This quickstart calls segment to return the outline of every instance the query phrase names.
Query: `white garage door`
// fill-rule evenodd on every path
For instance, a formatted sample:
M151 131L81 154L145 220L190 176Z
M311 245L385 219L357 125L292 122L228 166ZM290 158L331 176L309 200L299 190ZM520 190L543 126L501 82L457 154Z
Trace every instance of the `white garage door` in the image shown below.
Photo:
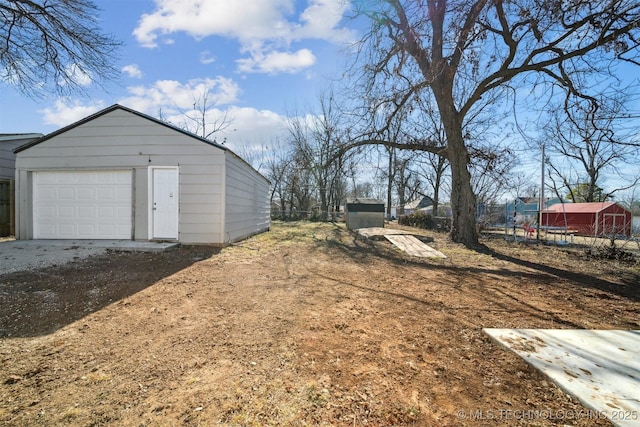
M43 171L34 173L34 238L39 239L132 239L132 171Z

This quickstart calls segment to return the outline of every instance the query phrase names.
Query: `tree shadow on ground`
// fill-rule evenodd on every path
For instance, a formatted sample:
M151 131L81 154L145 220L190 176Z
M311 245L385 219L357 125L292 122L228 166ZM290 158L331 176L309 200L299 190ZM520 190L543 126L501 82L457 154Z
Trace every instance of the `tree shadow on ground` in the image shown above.
M590 289L612 294L634 301L640 301L640 274L636 273L621 274L617 281L604 279L577 270L567 270L544 264L521 259L516 256L503 253L484 245L479 246L476 251L490 256L495 259L507 262L530 270L529 272L505 268L497 269L488 269L480 267L462 267L445 263L440 260L435 261L412 257L394 248L384 239L377 240L363 237L354 232L348 232L354 239L348 243L343 242L338 239L328 240L321 243L342 251L345 256L355 261L364 260L369 256L374 255L399 265L409 265L437 270L443 270L467 276L471 274L489 274L502 276L507 280L512 277L535 280L537 283L550 286L556 284L558 279L562 279L579 288ZM588 261L578 259L576 255L576 268Z
M504 261L552 276L572 282L576 287L594 289L599 291L611 293L630 300L636 301L640 301L640 274L631 274L621 275L617 282L603 279L575 270L567 270L547 265L526 260L494 250L484 245L480 250L496 259ZM576 259L576 263L597 262L603 262L598 260L589 261Z
M31 337L49 334L106 306L143 290L162 279L220 252L219 248L204 246L182 246L170 251L158 253L134 252L111 252L62 265L49 267L38 270L11 273L0 276L0 338L15 337Z

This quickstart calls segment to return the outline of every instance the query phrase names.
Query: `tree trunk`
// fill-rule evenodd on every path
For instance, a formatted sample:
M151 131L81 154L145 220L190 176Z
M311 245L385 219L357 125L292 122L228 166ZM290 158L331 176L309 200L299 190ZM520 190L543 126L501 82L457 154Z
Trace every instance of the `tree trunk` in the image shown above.
M440 184L438 180L435 186L434 184L434 189L432 201L432 213L434 217L440 216L438 215L439 203L439 194Z
M388 170L387 194L387 220L391 220L391 216L392 190L394 174L393 172L394 150L393 148L388 148L389 155Z
M449 236L452 241L463 244L469 247L475 247L479 245L476 223L476 202L471 183L471 178L468 168L469 155L462 134L462 126L454 112L442 114L448 145L448 157L451 169L451 180L452 184L451 193L452 224Z
M445 169L446 162L447 160L443 157L438 154L435 160L435 179L433 185L433 196L432 200L433 204L432 211L434 217L439 215L439 199L440 189Z
M464 244L469 247L473 247L478 245L478 236L476 226L475 209L476 211L475 196L471 186L469 173L466 159L467 155L466 151L461 150L451 154L450 160L452 179L451 201L452 213L452 227L450 233L450 237L452 241Z
M320 190L320 198L321 204L320 202L321 208L320 218L323 222L327 220L328 207L327 192L326 185L322 183Z

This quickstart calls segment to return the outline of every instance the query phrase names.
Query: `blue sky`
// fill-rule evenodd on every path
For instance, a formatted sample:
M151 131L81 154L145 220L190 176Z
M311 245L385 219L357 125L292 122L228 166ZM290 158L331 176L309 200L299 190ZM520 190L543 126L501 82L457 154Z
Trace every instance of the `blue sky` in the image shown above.
M249 161L252 152L257 153L265 146L272 146L275 140L286 135L285 118L294 113L305 113L316 106L320 95L351 61L346 45L360 37L349 17L349 2L344 0L262 0L240 1L217 0L95 0L101 11L99 17L102 29L123 43L116 68L122 71L118 83L110 83L104 89L93 86L86 86L88 95L63 98L30 99L5 84L0 85L0 133L50 133L117 102L157 118L161 110L164 118L179 126L187 122L183 113L189 114L195 100L206 91L216 104L208 113L209 122L226 116L231 124L225 132L216 134L218 140L226 139L228 146ZM539 175L539 153L522 149L522 169L533 177ZM637 85L637 68L629 69L621 77ZM637 168L625 164L624 175L635 176ZM640 110L640 102L637 97L631 110L635 115ZM193 123L187 123L193 132Z
M115 103L121 104L156 117L162 112L163 117L178 125L188 121L181 115L192 110L194 100L207 91L216 105L207 115L212 120L220 120L225 113L231 125L218 139L226 138L231 147L242 152L242 147L269 144L282 133L287 112L304 109L313 104L330 79L340 73L346 63L345 44L354 40L357 34L347 26L348 3L341 0L253 0L249 2L220 0L98 0L102 30L124 43L116 66L122 73L118 83L109 84L103 89L87 85L88 96L31 100L7 85L0 86L0 133L38 132L46 134L78 120Z

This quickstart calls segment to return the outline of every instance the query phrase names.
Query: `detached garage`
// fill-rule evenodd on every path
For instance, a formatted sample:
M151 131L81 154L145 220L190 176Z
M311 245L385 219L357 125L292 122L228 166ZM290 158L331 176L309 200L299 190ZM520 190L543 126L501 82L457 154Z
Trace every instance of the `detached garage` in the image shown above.
M225 147L123 106L114 105L80 121L16 149L16 238L21 239L110 239L179 241L183 243L224 245L267 230L270 225L269 198L269 182L242 159Z
M594 202L590 203L560 203L552 205L546 210L542 212L542 226L560 227L572 230L576 230L579 234L587 236L609 236L613 234L630 236L631 232L631 223L632 219L630 211L613 202Z

